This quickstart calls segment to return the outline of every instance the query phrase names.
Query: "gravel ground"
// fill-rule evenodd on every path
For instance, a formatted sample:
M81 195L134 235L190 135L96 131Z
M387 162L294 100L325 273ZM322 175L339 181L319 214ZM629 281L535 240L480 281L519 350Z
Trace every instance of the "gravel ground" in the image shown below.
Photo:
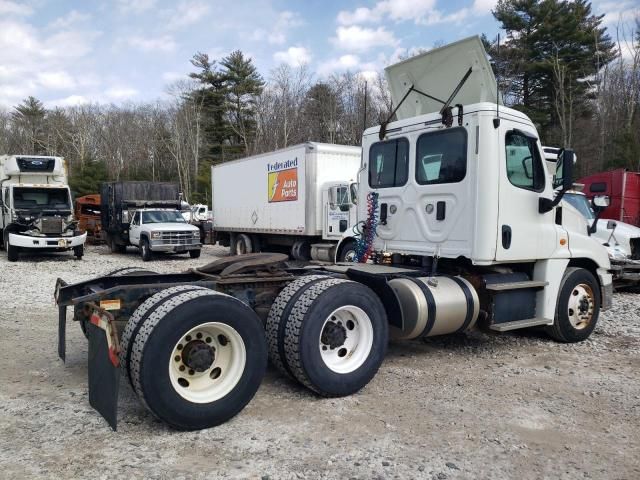
M393 345L376 378L359 394L343 399L320 399L270 369L256 397L242 413L225 425L204 431L186 433L173 431L154 419L139 403L126 382L122 381L118 432L112 432L101 417L89 407L87 398L86 343L77 324L69 324L66 366L56 356L57 311L51 295L57 276L73 283L123 266L144 265L137 254L111 255L104 247L89 247L84 261L74 261L69 253L26 258L12 265L0 255L0 348L4 365L0 372L0 469L2 478L239 478L276 479L316 478L539 479L589 478L640 479L640 314L640 294L616 294L613 309L603 314L594 334L585 343L566 345L555 343L538 332L497 335L478 332ZM180 271L226 254L226 249L207 247L198 261L175 255L145 265L161 272Z

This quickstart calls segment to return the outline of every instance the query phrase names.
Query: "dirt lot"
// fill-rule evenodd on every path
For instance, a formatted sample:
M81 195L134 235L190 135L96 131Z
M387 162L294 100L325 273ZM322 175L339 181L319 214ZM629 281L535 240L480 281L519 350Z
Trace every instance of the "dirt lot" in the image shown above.
M271 370L256 397L242 413L226 425L204 431L188 433L171 431L145 411L123 379L121 390L119 432L112 432L101 417L89 407L87 398L86 343L77 324L69 324L66 366L56 356L57 311L51 298L56 277L75 282L124 266L143 265L138 254L110 255L104 247L90 247L83 262L62 254L25 258L12 265L0 254L0 347L3 363L0 374L0 477L5 478L307 478L424 478L445 479L468 478L583 478L640 479L640 295L615 294L614 309L604 314L593 336L583 344L565 345L555 343L538 332L505 335L478 333L391 345L387 358L374 381L357 395L340 399L320 399ZM208 246L199 260L171 256L145 265L161 272L178 271L208 262L226 250Z

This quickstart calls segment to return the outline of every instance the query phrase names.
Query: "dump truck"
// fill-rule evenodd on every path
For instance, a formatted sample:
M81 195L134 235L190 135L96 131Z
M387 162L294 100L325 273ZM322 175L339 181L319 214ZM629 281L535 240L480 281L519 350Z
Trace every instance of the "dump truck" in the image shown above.
M345 231L352 230L355 224L356 211L354 201L357 197L356 179L361 162L361 149L357 147L308 142L272 152L223 163L212 167L212 195L213 227L217 241L224 246L229 246L232 254L242 254L264 251L272 251L276 246L288 250L293 258L299 260L331 260L336 256L336 246ZM352 257L353 251L337 252L341 259Z
M389 339L410 340L483 328L498 333L534 327L543 329L558 342L580 342L592 335L601 311L612 306L612 278L606 249L585 232L584 219L565 214L557 208L572 184L573 152L565 150L558 161L554 179L547 169L536 127L524 113L500 105L493 76L480 37L471 37L386 68L397 117L364 131L356 206L360 236L345 231L340 243L356 241L354 262L298 264L282 253L259 253L227 257L180 274L122 271L72 284L59 279L54 293L58 307L59 356L65 358L66 308L73 307L75 320L87 326L89 341L89 403L116 427L119 375L124 375L144 405L159 419L178 429L204 429L226 421L241 411L259 388L269 359L281 372L322 397L353 395L369 383L383 363ZM241 207L245 192L238 183L236 202Z
M28 253L72 251L77 259L83 258L86 235L78 229L78 223L73 214L71 193L67 181L67 167L64 158L52 156L20 155L0 155L0 239L9 261L13 262L18 261L20 252Z
M101 217L105 240L113 253L125 253L127 246L131 245L138 248L143 261L150 261L155 253L187 253L193 258L199 258L201 250L200 230L186 221L181 213L182 204L180 192L177 184L165 182L111 182L103 183L101 187Z

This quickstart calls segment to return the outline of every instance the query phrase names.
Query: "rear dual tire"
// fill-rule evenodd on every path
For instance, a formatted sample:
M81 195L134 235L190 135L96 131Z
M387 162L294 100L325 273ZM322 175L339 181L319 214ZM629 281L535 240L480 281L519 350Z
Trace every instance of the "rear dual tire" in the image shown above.
M254 311L237 299L208 289L195 288L189 291L160 292L149 299L148 310L141 315L137 325L133 326L126 348L122 350L134 389L141 400L154 415L175 428L188 430L212 427L228 420L242 410L255 394L263 378L268 360L263 326Z
M297 285L294 292L283 290L281 302L276 301L270 315L272 322L267 327L271 359L281 371L285 371L306 387L323 396L332 397L350 395L362 389L376 374L385 356L388 342L388 328L385 309L376 294L364 285L344 279L312 279Z

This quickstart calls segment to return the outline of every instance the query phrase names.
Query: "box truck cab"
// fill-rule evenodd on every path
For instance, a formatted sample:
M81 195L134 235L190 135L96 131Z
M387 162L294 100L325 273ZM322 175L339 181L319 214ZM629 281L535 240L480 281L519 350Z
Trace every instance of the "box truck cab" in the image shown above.
M15 155L0 156L0 184L1 188L0 203L0 237L9 261L17 261L21 252L54 251L64 251L73 250L74 255L79 259L83 257L86 234L81 232L73 215L72 198L67 182L66 165L62 157Z

